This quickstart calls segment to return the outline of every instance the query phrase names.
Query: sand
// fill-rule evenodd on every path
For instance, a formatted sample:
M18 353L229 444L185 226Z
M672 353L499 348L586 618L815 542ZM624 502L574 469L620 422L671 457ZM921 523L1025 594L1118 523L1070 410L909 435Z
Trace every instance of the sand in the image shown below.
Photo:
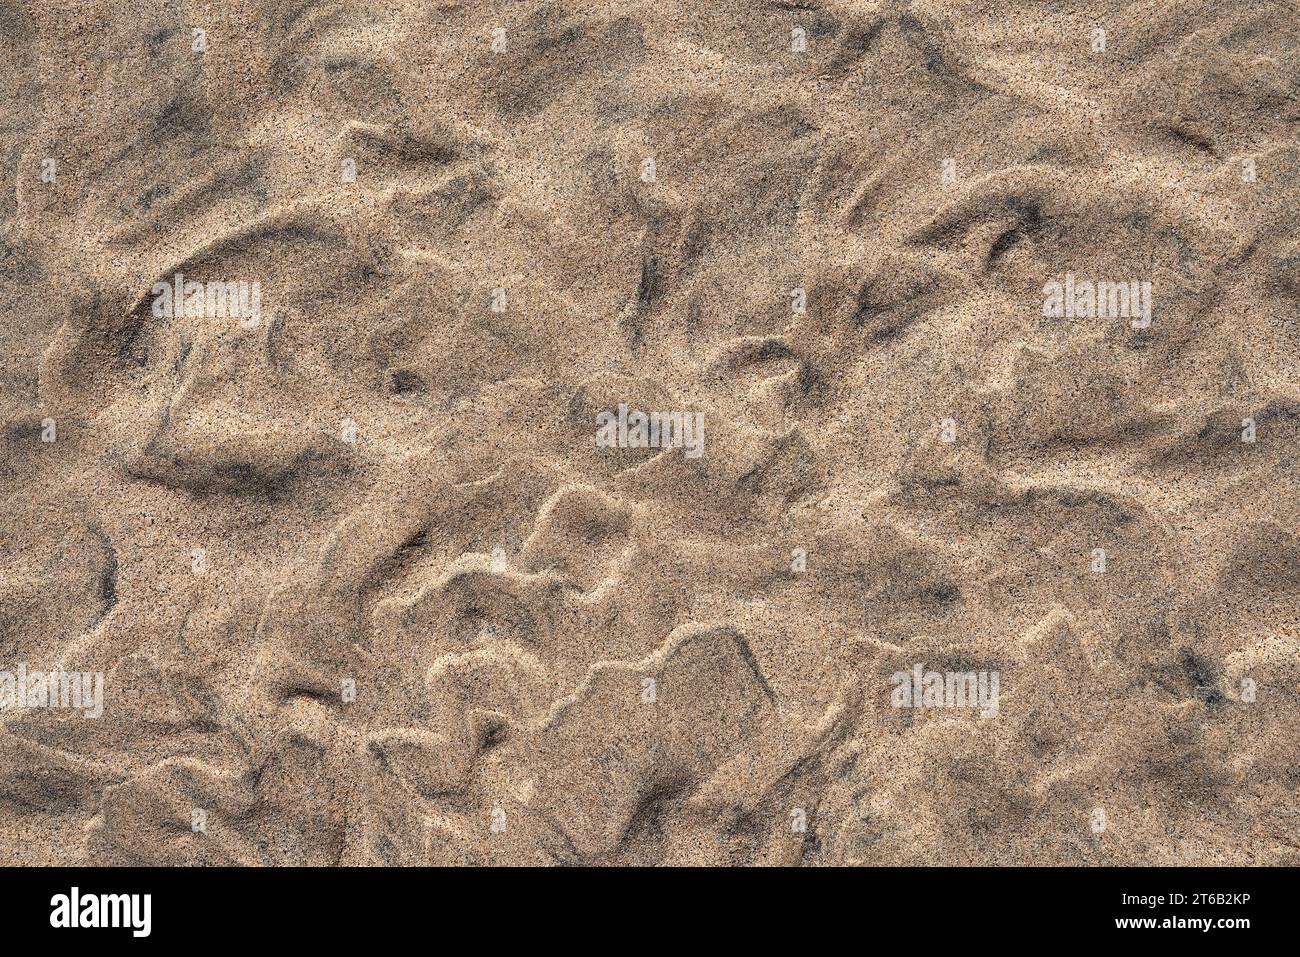
M1294 0L1121 3L797 0L677 2L1 2L0 246L0 861L13 864L1300 864L1300 550L1296 452L1300 434L1300 13Z

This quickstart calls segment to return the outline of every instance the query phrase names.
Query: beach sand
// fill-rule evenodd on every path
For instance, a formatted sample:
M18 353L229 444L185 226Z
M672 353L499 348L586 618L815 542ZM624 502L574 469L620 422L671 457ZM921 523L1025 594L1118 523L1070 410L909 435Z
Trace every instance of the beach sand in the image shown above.
M0 2L0 157L9 188L0 194L0 859L8 864L422 864L1049 865L1300 864L1300 543L1296 453L1300 435L1300 16L1294 0L1119 3L799 0L612 2Z

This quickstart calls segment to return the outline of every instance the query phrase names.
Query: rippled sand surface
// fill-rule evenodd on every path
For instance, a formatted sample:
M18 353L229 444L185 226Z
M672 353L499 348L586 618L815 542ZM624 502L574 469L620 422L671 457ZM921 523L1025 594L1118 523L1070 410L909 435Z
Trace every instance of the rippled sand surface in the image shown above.
M1294 0L1123 2L442 2L0 3L0 377L0 671L103 674L101 716L10 697L0 716L0 860L44 864L1300 864L1300 550L1296 452L1300 436L1300 17ZM703 416L698 450L600 446L596 419L617 407ZM1149 283L1149 315L1044 315L1047 288L1071 280ZM900 674L996 676L996 708L895 706ZM258 284L258 316L160 310L158 286L191 281Z

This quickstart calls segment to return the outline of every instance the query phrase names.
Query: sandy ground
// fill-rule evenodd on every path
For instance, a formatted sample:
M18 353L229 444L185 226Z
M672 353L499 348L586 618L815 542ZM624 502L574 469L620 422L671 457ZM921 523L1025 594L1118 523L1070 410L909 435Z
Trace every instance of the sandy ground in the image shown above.
M1294 0L1125 3L791 0L615 2L0 2L0 339L0 861L37 864L1159 864L1300 864L1300 550L1296 452L1300 434L1300 10ZM88 678L42 698L35 673ZM658 442L639 446L636 412L655 413Z

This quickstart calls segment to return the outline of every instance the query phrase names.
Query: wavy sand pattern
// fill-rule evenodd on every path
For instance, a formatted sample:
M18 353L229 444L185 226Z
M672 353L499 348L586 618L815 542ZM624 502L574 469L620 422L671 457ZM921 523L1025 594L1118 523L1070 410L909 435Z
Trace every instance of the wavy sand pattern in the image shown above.
M100 718L13 697L0 716L0 818L6 864L1300 864L1300 543L1296 453L1300 435L1300 9L1293 0L979 4L959 1L458 2L0 3L0 160L12 190L0 194L0 669L104 674ZM597 446L596 415L619 407L703 414L704 450ZM1067 277L1150 284L1151 318L1045 315L1045 284ZM894 707L894 675L917 668L999 676L998 709ZM255 321L155 306L178 272L192 282L257 282Z

